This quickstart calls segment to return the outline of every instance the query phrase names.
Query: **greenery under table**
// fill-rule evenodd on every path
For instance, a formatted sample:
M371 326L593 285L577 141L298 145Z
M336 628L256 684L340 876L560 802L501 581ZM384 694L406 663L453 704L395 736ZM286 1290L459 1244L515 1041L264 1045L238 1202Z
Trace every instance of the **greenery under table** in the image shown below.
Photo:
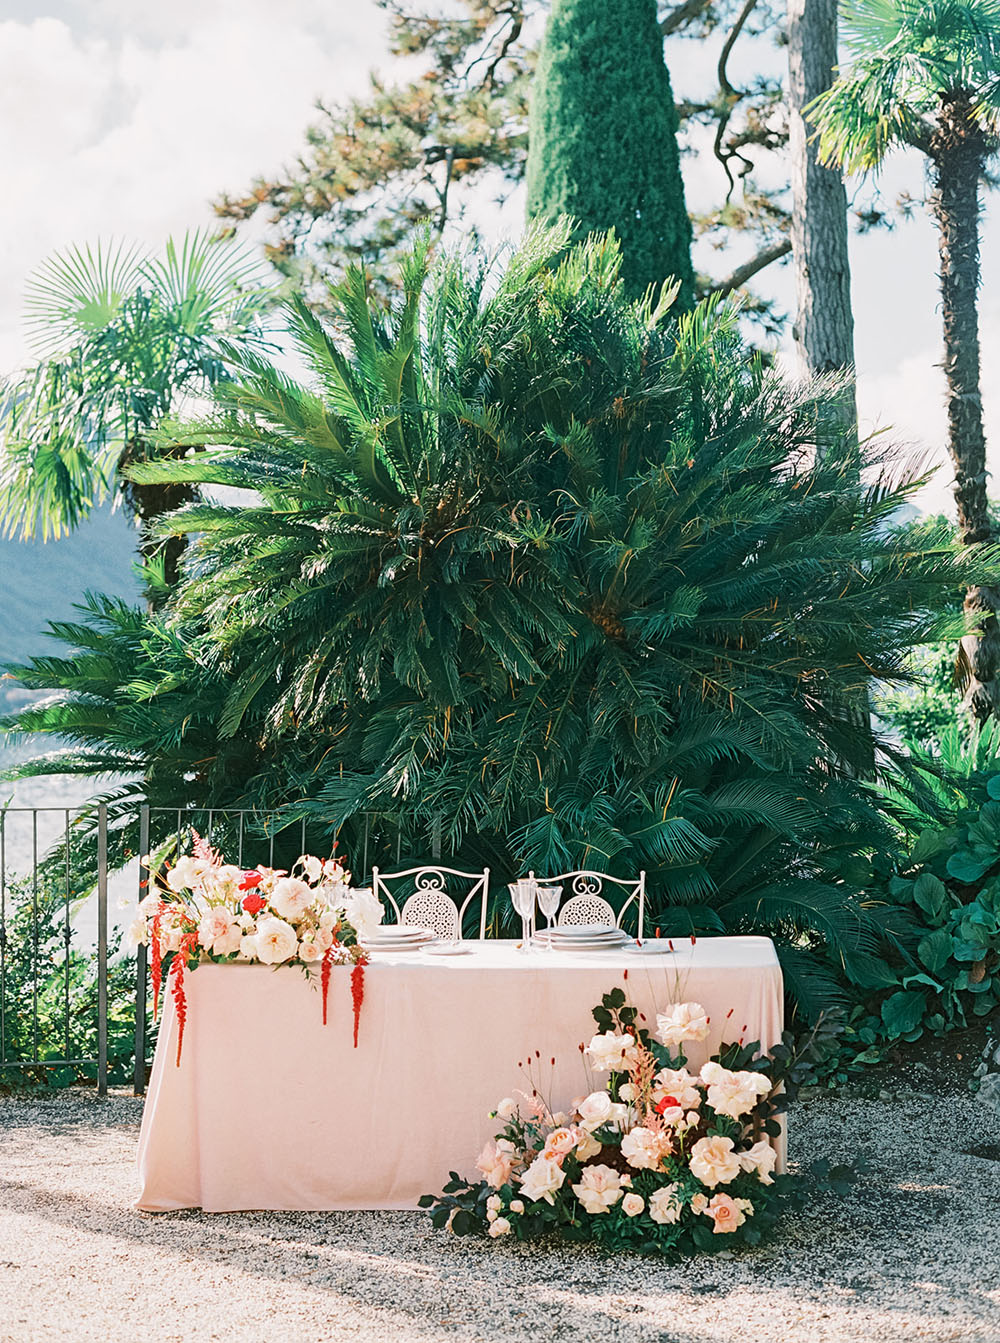
M451 1171L471 1171L497 1129L490 1113L504 1094L537 1092L554 1111L593 1090L590 1063L583 1047L593 1004L617 988L649 1023L672 1003L701 1003L710 1022L707 1036L687 1049L692 1068L701 1067L725 1042L759 1041L764 1052L779 1042L783 1024L783 979L772 942L762 937L715 937L667 944L651 954L623 949L593 951L526 949L511 941L471 942L469 955L440 956L429 950L375 953L366 969L357 1047L354 1043L350 966L331 967L325 1026L318 977L292 967L255 964L202 964L186 976L184 1047L178 1060L177 1002L168 994L139 1142L140 1208L149 1212L196 1206L208 1211L415 1209L421 1196L444 1187ZM784 1135L774 1140L782 1166Z

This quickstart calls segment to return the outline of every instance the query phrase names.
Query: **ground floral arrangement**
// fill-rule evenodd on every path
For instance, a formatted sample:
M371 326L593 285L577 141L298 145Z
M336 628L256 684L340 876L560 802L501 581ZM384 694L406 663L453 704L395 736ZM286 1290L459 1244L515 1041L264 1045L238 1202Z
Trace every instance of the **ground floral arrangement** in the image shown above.
M382 907L371 891L350 888L351 875L338 858L299 857L291 872L266 868L245 869L228 863L207 843L196 835L192 854L180 857L172 866L154 868L149 857L141 860L151 871L150 890L138 906L138 917L127 935L131 945L149 945L154 1018L158 1010L161 986L166 981L173 996L178 1023L177 1066L180 1062L187 1011L184 974L205 962L224 963L235 962L301 966L307 974L318 973L321 988L323 1023L327 1022L328 990L333 965L351 964L354 1044L357 1048L367 954L358 940L382 921Z
M462 1234L474 1233L528 1240L553 1233L573 1241L593 1240L608 1249L672 1255L710 1251L738 1243L757 1244L774 1223L790 1177L773 1174L777 1155L769 1140L780 1136L778 1116L785 1107L788 1049L779 1045L771 1058L760 1055L758 1043L725 1045L696 1075L688 1071L683 1045L708 1038L709 1020L697 1003L676 1003L658 1015L655 1036L638 1025L639 1015L617 988L593 1011L599 1032L582 1050L593 1073L608 1074L606 1085L573 1102L569 1113L552 1112L538 1087L502 1101L494 1115L503 1126L476 1163L484 1178L473 1184L454 1173L443 1194L423 1197L435 1225Z

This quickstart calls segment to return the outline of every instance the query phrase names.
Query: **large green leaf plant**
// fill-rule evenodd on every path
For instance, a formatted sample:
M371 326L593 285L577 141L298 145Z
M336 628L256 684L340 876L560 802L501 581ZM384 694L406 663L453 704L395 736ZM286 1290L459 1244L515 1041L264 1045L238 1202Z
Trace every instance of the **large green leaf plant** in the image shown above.
M872 857L896 838L857 774L892 767L895 751L858 720L856 702L874 681L903 682L911 646L952 632L944 610L953 591L991 559L988 550L959 556L945 528L913 543L892 530L891 517L921 480L850 440L822 410L836 383L790 384L742 344L736 312L714 302L674 319L667 301L631 301L621 285L619 248L607 237L572 247L567 223L533 232L503 266L416 250L405 267L399 302L387 313L369 298L364 273L354 270L332 296L335 320L324 326L299 302L288 308L288 328L309 375L301 381L246 353L205 419L166 430L179 455L131 464L134 483L236 487L228 504L192 503L157 522L155 535L190 537L179 589L127 673L133 728L79 706L120 702L122 669L108 667L108 685L75 684L73 656L57 666L37 660L22 674L60 693L21 727L87 740L86 759L132 732L138 756L161 761L149 787L203 805L274 805L340 836L355 865L373 815L395 838L392 855L426 860L436 835L458 866L492 868L498 887L521 871L587 867L624 876L647 870L650 921L666 935L725 931L774 935L791 991L809 1014L843 993L844 976L867 986L892 983L882 952L893 913L861 901ZM501 894L492 927L504 926Z

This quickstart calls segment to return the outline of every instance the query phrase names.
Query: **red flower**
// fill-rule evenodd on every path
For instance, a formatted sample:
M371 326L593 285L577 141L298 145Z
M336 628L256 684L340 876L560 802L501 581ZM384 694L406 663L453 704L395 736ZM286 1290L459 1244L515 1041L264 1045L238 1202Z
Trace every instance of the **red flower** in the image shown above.
M655 1104L654 1108L657 1113L662 1115L667 1108L679 1107L680 1102L675 1096L664 1096L660 1101Z
M158 1016L159 997L162 978L162 953L160 941L160 923L161 917L158 912L153 918L150 941L150 964L153 998L153 1020L156 1021Z
M332 946L325 950L322 960L321 967L322 1013L323 1026L327 1025L327 1007L332 959Z
M354 1022L353 1042L356 1049L358 1045L358 1036L360 1015L364 994L364 967L367 959L363 955L354 964L351 974L351 987Z
M258 885L262 879L262 875L257 869L243 872L243 878L237 889L243 891L250 890Z
M242 907L247 913L253 917L257 915L266 905L266 899L256 892L251 892L245 896L242 902Z

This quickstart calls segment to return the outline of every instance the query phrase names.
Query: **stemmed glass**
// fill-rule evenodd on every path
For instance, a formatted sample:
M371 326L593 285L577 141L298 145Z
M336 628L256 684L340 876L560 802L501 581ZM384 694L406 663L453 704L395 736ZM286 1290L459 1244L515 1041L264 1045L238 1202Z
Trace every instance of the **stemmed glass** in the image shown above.
M537 884L531 878L516 880L508 886L515 911L521 917L522 927L522 939L526 949L530 948L531 923L534 916Z
M550 928L552 924L552 919L556 915L559 905L563 890L561 885L554 886L537 886L538 903L546 920L546 928Z

